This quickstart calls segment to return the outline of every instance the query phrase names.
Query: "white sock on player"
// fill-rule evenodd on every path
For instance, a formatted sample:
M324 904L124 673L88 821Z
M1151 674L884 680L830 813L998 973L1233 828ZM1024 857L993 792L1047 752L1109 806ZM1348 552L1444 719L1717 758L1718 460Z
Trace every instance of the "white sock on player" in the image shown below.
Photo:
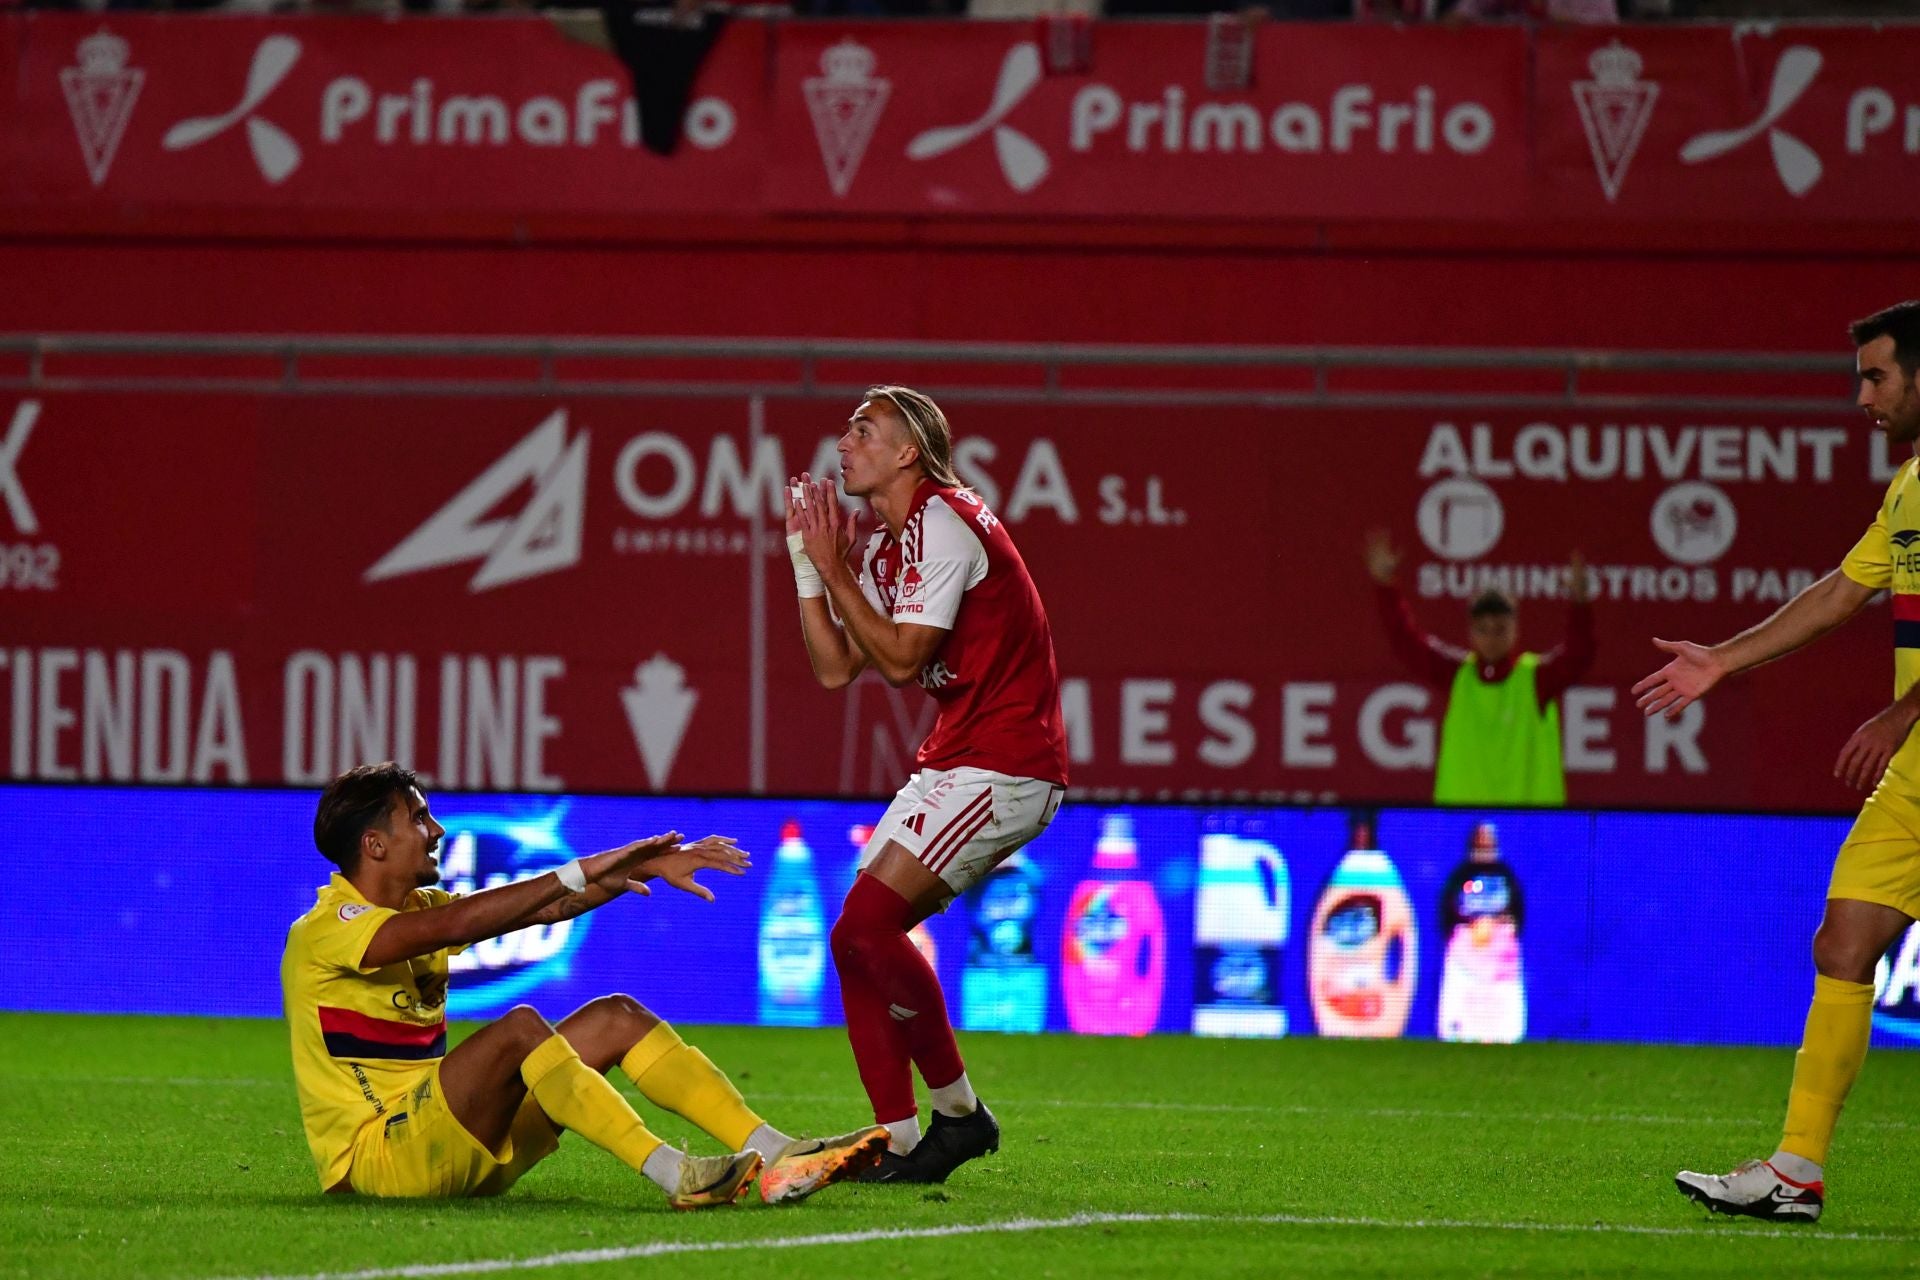
M793 1138L763 1122L747 1139L746 1148L757 1152L769 1163L773 1161L793 1142Z
M1777 1150L1768 1162L1778 1174L1797 1183L1805 1184L1823 1181L1823 1167L1801 1156Z
M643 1163L642 1172L664 1191L670 1194L677 1191L681 1166L684 1157L683 1152L663 1142L650 1153Z
M970 1114L978 1108L978 1100L967 1076L964 1072L957 1080L944 1087L929 1090L929 1099L934 1109L944 1115L955 1118Z
M901 1155L909 1154L918 1143L921 1135L917 1114L904 1119L892 1122L886 1122L884 1126L890 1134L889 1148L896 1154Z

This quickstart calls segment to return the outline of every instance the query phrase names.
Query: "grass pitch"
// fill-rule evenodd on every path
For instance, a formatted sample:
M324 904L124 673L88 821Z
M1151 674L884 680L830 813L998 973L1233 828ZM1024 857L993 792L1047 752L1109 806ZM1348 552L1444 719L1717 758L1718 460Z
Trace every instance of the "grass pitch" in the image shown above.
M1708 1217L1670 1187L1675 1168L1721 1168L1772 1149L1792 1058L1784 1051L1548 1044L1501 1047L1318 1041L1226 1042L1171 1038L1125 1041L966 1035L970 1072L1004 1125L1003 1151L964 1169L944 1188L835 1186L802 1206L671 1214L655 1189L577 1137L498 1201L393 1203L319 1196L302 1136L279 1022L0 1014L0 1277L264 1277L536 1274L556 1280L802 1274L963 1277L1600 1274L1877 1276L1920 1273L1920 1194L1910 1173L1920 1155L1920 1053L1875 1052L1840 1128L1824 1222L1808 1228ZM796 1132L844 1131L867 1117L841 1032L682 1027L735 1077L772 1122ZM715 1148L676 1120L648 1113L657 1132L705 1152Z

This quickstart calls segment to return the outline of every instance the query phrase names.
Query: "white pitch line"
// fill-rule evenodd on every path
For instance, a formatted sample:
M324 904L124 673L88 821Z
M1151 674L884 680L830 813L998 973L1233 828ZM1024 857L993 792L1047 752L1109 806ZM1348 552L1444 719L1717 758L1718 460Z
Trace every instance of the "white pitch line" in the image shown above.
M1748 1116L1679 1115L1591 1112L1521 1112L1469 1109L1385 1108L1292 1104L1227 1104L1142 1100L1048 1099L995 1096L994 1106L1066 1109L1163 1111L1177 1112L1319 1116L1349 1115L1389 1119L1461 1119L1479 1122L1554 1123L1615 1123L1651 1125L1752 1124L1764 1117ZM773 1102L846 1103L844 1095L755 1092L755 1099ZM1904 1130L1920 1128L1920 1122L1895 1119L1849 1117L1847 1127Z
M1632 1124L1653 1126L1744 1125L1756 1124L1765 1117L1591 1112L1520 1112L1468 1109L1350 1107L1334 1105L1277 1104L1234 1104L1141 1100L1047 1099L995 1096L995 1106L1114 1111L1118 1110L1308 1116L1355 1116L1384 1119L1470 1120L1475 1122ZM97 1084L118 1087L251 1087L294 1088L291 1079L244 1077L159 1077L74 1075L39 1078L55 1084ZM849 1104L851 1098L842 1094L816 1094L755 1091L754 1100L767 1102ZM1892 1118L1848 1116L1847 1129L1902 1131L1920 1129L1920 1122ZM12 1076L0 1078L27 1080L36 1078Z
M51 1083L78 1082L123 1087L169 1086L174 1087L282 1087L291 1090L294 1086L291 1078L277 1079L246 1077L142 1077L117 1076L58 1076L42 1078Z
M561 1252L522 1258L500 1258L410 1265L342 1272L285 1273L226 1278L222 1280L425 1280L432 1277L485 1274L626 1261L674 1255L861 1244L885 1241L1070 1229L1113 1224L1196 1223L1214 1225L1431 1230L1493 1230L1530 1233L1612 1234L1663 1237L1709 1237L1777 1241L1837 1241L1911 1244L1920 1236L1793 1229L1692 1228L1596 1223L1538 1223L1440 1219L1396 1220L1361 1217L1290 1215L1215 1215L1180 1213L1084 1213L1056 1219L1027 1218L920 1228L902 1228L730 1241L660 1241L637 1245Z

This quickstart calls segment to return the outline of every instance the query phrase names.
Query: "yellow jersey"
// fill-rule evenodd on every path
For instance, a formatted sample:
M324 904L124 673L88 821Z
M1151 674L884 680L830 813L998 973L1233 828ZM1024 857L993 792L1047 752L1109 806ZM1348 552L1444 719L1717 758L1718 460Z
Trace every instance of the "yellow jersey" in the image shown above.
M285 1014L290 1024L293 1067L306 1135L323 1190L332 1188L346 1178L355 1141L365 1127L385 1120L395 1101L446 1054L445 1009L449 975L448 956L463 948L445 949L371 970L361 964L368 945L380 926L397 912L371 904L337 871L318 892L315 905L290 927L281 970ZM410 892L401 910L415 910L451 902L454 896L440 889L422 888Z
M1920 474L1913 459L1901 465L1888 488L1876 520L1843 560L1842 573L1864 587L1891 590L1896 700L1906 694L1920 677ZM1920 734L1910 734L1889 763L1886 778L1907 795L1920 795Z

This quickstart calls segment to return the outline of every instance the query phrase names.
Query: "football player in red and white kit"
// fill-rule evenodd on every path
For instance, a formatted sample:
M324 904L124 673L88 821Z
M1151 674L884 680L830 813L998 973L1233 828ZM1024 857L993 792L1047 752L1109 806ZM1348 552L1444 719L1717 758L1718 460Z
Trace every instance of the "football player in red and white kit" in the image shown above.
M890 1153L863 1177L880 1181L942 1182L958 1164L998 1149L999 1124L972 1091L936 975L907 934L1048 826L1065 796L1067 756L1051 633L1039 595L1004 525L953 473L947 420L931 398L902 386L870 387L838 445L845 493L868 501L881 526L869 537L858 577L848 565L856 518L841 511L833 482L804 475L790 483L787 527L798 587L803 635L816 677L825 688L844 688L870 666L895 687L917 679L939 705L935 727L917 753L917 770L898 793L863 850L861 868L831 935L852 1050L876 1117L891 1132ZM916 1066L928 1088L934 1114L922 1138L912 1078Z

